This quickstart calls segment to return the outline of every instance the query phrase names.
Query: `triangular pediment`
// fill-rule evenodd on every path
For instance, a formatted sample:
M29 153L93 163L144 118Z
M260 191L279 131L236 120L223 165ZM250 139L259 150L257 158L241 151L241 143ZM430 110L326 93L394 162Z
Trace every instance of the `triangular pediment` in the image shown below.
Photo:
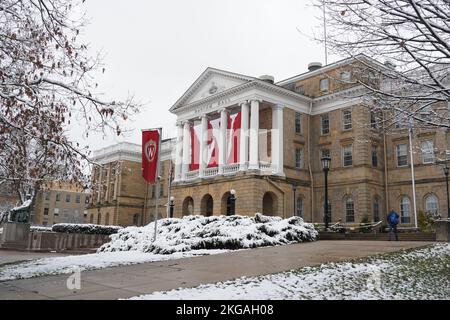
M255 80L255 78L221 70L212 68L207 68L200 76L189 88L172 107L169 111L173 111L185 105L188 105L194 102L201 100L245 83Z

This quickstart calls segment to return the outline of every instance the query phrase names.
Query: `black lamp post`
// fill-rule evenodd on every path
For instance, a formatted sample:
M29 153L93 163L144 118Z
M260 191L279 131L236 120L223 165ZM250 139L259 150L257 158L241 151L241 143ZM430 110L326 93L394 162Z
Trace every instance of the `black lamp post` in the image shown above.
M324 216L325 230L329 230L328 229L329 220L332 218L328 216L328 211L329 213L328 206L328 173L330 166L331 158L326 156L325 156L321 158L322 166L324 173L325 190L324 209Z
M450 204L449 187L449 172L450 168L446 165L448 164L446 163L444 168L443 168L446 179L446 183L447 197L447 210L448 216L446 217L450 218Z
M174 206L174 198L172 195L169 200L169 217L172 218L173 218Z
M236 198L235 193L237 192L233 189L231 189L230 192L230 199L229 197L230 204L230 208L229 215L235 215L235 204Z
M296 191L297 187L295 183L292 187L294 196L294 216L298 215L297 214L296 207Z

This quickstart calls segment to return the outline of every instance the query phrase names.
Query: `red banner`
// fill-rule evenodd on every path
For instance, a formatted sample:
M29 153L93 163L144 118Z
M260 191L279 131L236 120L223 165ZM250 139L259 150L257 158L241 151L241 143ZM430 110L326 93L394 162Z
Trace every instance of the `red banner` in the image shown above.
M157 178L157 172L159 152L159 147L160 135L159 130L147 130L142 132L142 175L145 180L150 183L155 183Z

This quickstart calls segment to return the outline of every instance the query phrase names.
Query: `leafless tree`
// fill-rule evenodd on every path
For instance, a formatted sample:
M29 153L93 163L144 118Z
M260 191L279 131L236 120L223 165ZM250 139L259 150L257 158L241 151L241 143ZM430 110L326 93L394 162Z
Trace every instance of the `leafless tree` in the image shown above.
M409 125L428 128L450 128L449 104L450 94L450 2L446 0L316 0L315 5L325 12L327 37L315 37L320 41L326 41L327 46L334 54L355 59L352 81L364 88L364 104L368 106L375 115L372 120L387 130Z
M6 179L12 182L23 202L27 193L33 194L48 180L68 180L81 183L87 182L86 171L83 167L89 155L89 151L70 139L67 134L70 125L76 123L83 126L85 136L94 131L121 135L125 120L139 111L139 107L131 98L126 101L104 101L98 98L97 86L93 76L94 72L105 72L100 59L89 54L87 46L79 41L78 36L86 21L82 13L84 1L60 0L1 0L0 5L0 180Z

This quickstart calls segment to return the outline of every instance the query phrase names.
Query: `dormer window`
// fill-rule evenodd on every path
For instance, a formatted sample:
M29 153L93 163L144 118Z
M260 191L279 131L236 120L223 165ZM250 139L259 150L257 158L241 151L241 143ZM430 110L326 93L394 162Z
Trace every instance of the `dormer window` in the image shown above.
M296 85L294 89L296 93L303 94L305 93L304 86L305 85Z
M340 78L341 80L346 82L350 81L351 77L351 72L349 71L344 71L340 73Z

